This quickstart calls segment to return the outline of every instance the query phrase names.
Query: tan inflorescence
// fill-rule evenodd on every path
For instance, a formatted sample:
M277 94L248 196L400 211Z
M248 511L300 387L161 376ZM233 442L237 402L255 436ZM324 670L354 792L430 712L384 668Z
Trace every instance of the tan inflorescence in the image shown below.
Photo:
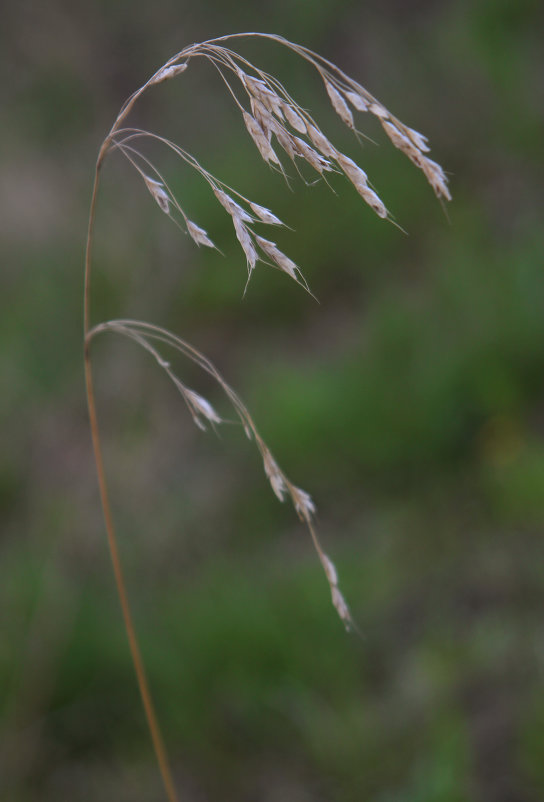
M192 45L179 52L164 65L125 103L103 145L99 160L110 150L119 150L140 174L149 192L161 210L184 228L198 246L216 247L205 229L190 219L166 180L154 165L135 145L139 140L150 138L161 143L198 172L207 183L220 205L231 218L235 234L246 258L249 280L258 262L262 261L282 271L308 291L308 286L298 266L271 240L254 232L257 225L283 226L282 221L269 209L247 198L212 175L190 154L174 142L152 132L121 126L137 99L151 86L173 79L185 72L191 60L198 57L207 59L216 68L241 112L244 124L261 157L272 168L286 174L281 154L297 167L304 162L321 177L333 172L343 174L368 206L381 218L390 219L389 211L371 184L365 171L350 157L335 147L316 122L290 95L278 80L261 70L224 44L232 36ZM328 581L334 606L347 629L353 624L350 612L339 588L336 568L320 544L314 526L315 505L308 493L291 483L260 436L246 407L208 359L187 343L165 329L138 321L118 320L98 325L89 334L89 338L102 331L113 331L128 337L146 349L169 376L182 396L196 425L200 428L225 422L205 398L182 383L159 350L161 344L173 348L196 363L219 383L233 406L248 437L254 440L261 454L264 470L273 491L280 501L290 498L300 519L307 525ZM372 115L377 118L390 141L421 169L438 198L451 200L446 176L441 166L427 156L429 149L426 138L397 119L363 87L330 62L312 51L274 35L264 34L240 34L274 41L288 48L316 68L336 115L347 127L357 133L354 113Z

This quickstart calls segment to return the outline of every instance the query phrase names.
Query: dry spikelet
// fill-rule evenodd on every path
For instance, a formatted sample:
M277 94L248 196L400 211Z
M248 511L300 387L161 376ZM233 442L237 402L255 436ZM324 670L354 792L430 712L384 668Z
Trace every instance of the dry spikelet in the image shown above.
M190 220L186 219L186 224L188 232L193 240L198 245L202 245L213 248L216 248L215 244L211 241L206 231Z
M282 109L286 120L295 130L304 135L306 134L307 130L306 124L302 118L290 103L282 103Z
M421 149L414 145L410 138L407 136L391 122L387 120L381 120L382 127L383 127L394 146L400 149L408 155L415 153L419 153Z
M362 197L365 201L381 219L386 219L388 216L388 211L385 205L374 190L373 190L368 186L364 186L359 191Z
M247 259L249 274L250 275L256 264L258 257L255 246L249 231L239 216L233 214L233 222L236 234L238 239Z
M295 136L292 140L299 155L305 159L316 171L322 175L324 171L331 171L333 168L329 160L323 157L318 153L309 145L305 141L300 138Z
M338 577L336 569L333 563L328 556L322 550L319 554L320 559L330 586L332 602L339 616L344 623L346 629L350 630L353 624L350 612L347 604L338 586Z
M300 518L310 524L312 518L316 511L315 505L310 495L305 491L290 484L289 490L296 510Z
M388 218L388 213L387 209L377 194L369 187L366 173L351 159L344 154L338 152L337 161L348 178L361 196L380 218Z
M342 120L352 131L355 127L352 113L343 97L337 89L326 79L324 81L327 93L330 99L334 109Z
M368 101L361 95L352 91L345 91L345 97L349 100L352 105L357 111L364 112L368 111L369 107Z
M332 585L338 585L338 578L336 569L334 564L328 556L324 552L321 559L327 578Z
M257 235L256 237L256 241L259 246L274 262L278 267L296 281L299 281L297 273L300 274L300 270L296 264L279 249L277 247L275 243Z
M429 149L423 136L417 132L402 125L398 126L387 120L381 120L382 125L393 145L399 149L417 166L422 170L428 182L438 197L442 197L451 201L451 195L447 186L447 179L443 170L439 164L428 158L425 154Z
M283 115L282 110L282 102L278 95L267 86L265 82L252 76L242 73L242 81L247 90L257 99L260 100L267 109L281 119Z
M336 159L343 171L352 183L358 188L367 185L368 179L366 174L351 158L338 151Z
M270 143L273 124L275 122L270 113L262 103L254 97L250 97L250 103L253 116L257 121L268 140Z
M169 215L170 209L170 200L168 195L164 189L162 183L146 175L143 175L145 183L151 195L164 213Z
M261 126L254 117L244 111L243 116L244 122L249 133L260 153L262 157L267 163L271 162L279 165L281 164L278 157L270 144L270 140Z
M322 132L312 124L309 123L307 127L307 132L311 141L320 152L326 157L332 159L336 159L338 152Z
M346 629L349 631L353 628L353 622L349 608L338 586L334 585L331 588L331 596L332 602L339 616L343 622Z
M420 133L408 127L403 125L402 128L403 131L417 148L422 152L429 152L430 149L427 143L428 141L426 137Z
M376 102L371 102L368 107L368 110L377 117L381 119L389 119L390 115L387 109L382 105Z
M280 145L292 161L294 162L296 156L301 154L294 141L295 138L280 124L276 120L271 120L270 127L271 132L275 135Z
M429 183L433 189L437 197L442 197L447 200L451 200L451 194L447 185L447 179L443 169L439 164L426 157L422 156L422 164L420 165Z
M284 501L287 488L285 478L279 467L268 449L265 447L262 454L265 473L268 478L274 493L280 501Z
M210 403L204 397L192 390L184 386L177 382L180 389L186 401L195 423L199 428L205 431L206 427L202 419L203 418L214 424L222 423L222 420Z
M284 226L285 224L275 215L268 209L259 205L255 203L251 202L249 205L253 212L259 217L261 221L267 224Z
M175 77L187 69L188 64L186 62L180 64L167 66L163 68L151 79L150 84L157 84Z
M219 188L214 186L213 191L215 195L221 204L233 218L235 217L244 222L254 222L253 218L229 195Z

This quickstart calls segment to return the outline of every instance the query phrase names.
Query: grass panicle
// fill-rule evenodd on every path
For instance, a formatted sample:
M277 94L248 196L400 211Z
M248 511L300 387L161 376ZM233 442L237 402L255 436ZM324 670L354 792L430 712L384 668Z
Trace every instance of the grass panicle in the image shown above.
M155 132L125 126L125 121L142 95L154 86L183 76L194 59L202 58L213 65L241 114L243 124L264 163L288 180L287 165L292 164L304 182L304 163L320 180L333 171L346 177L363 200L380 218L392 220L390 213L372 185L365 170L333 144L305 108L299 105L276 78L256 66L225 44L231 40L250 37L270 41L287 48L316 69L336 116L358 137L358 116L365 113L377 117L391 143L419 167L438 198L450 200L447 178L442 168L428 157L429 149L426 138L397 119L370 93L331 62L312 51L274 34L248 33L222 37L186 47L171 58L124 103L98 153L89 221L85 269L84 325L86 382L90 421L100 492L115 576L140 692L169 802L177 800L172 775L153 706L131 616L118 550L103 464L90 359L90 343L97 334L110 332L128 338L147 351L166 373L184 401L193 420L200 429L214 428L225 422L206 398L181 380L165 356L171 350L194 363L217 382L228 399L247 437L254 442L262 458L264 473L279 501L290 499L298 516L308 529L328 583L334 607L347 630L354 628L351 613L341 592L335 565L322 547L315 528L316 508L310 494L291 482L260 435L248 409L212 363L188 342L158 325L134 320L112 320L91 326L91 271L93 232L100 171L108 153L119 152L138 173L155 204L199 246L217 248L206 229L193 220L163 174L140 149L141 141L152 140L170 151L199 174L231 221L247 264L248 282L260 262L280 270L310 293L301 269L270 239L259 233L259 226L285 226L275 213L255 200L247 198L206 170L193 156L176 143Z

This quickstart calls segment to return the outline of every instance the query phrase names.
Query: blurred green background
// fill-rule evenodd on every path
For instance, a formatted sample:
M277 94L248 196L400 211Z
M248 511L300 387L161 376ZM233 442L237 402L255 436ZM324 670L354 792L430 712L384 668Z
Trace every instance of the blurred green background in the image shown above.
M450 173L453 199L445 214L419 172L391 147L374 121L357 118L368 137L362 149L340 126L312 70L272 44L240 44L240 51L279 76L329 135L363 166L407 235L375 217L344 180L307 188L293 177L293 192L262 164L216 74L202 62L148 96L131 120L179 141L216 175L279 215L295 230L276 233L278 244L302 266L320 305L277 271L259 265L244 298L245 265L227 217L195 175L161 160L187 210L226 254L199 250L162 215L133 171L115 155L107 162L98 209L93 308L94 320L128 315L168 326L208 354L246 402L286 474L315 497L320 532L363 636L346 635L330 603L328 589L308 536L291 509L272 496L255 450L235 425L207 435L195 430L179 396L149 358L128 342L105 336L95 343L93 355L108 474L138 632L182 801L538 802L544 798L544 541L544 288L543 207L544 13L538 0L237 2L28 2L5 6L0 36L4 115L0 131L2 283L0 317L2 444L0 455L0 798L13 802L164 799L138 696L110 566L90 446L82 371L82 264L94 156L120 105L170 54L195 41L241 30L273 31L315 49L358 79L403 121L430 136L433 157ZM228 415L219 392L192 369L180 364L180 374Z

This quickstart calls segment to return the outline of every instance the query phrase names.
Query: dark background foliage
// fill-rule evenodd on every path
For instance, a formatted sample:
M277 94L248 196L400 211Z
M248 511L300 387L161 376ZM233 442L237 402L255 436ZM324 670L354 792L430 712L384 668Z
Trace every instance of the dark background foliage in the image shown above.
M99 411L125 567L146 663L182 800L209 801L536 802L544 798L543 606L544 434L544 265L542 239L543 12L536 0L247 2L65 2L11 4L3 10L0 40L4 115L0 132L2 284L0 318L2 445L0 453L0 797L11 802L161 800L163 795L134 681L101 521L84 399L81 346L82 261L94 156L122 101L169 55L194 41L251 28L279 33L321 52L359 80L403 120L429 136L435 158L449 171L454 199L445 214L420 175L369 120L363 149L341 129L314 74L275 45L243 44L243 52L275 73L366 170L408 236L373 215L344 181L307 188L293 180L294 193L261 163L217 76L202 63L147 97L134 121L175 138L213 172L274 211L297 231L278 234L278 243L302 266L320 305L275 271L259 266L244 298L245 266L227 218L193 174L165 164L184 204L226 254L199 251L167 222L126 164L112 157L105 171L98 213L93 304L96 320L126 315L162 323L187 338L211 357L245 400L282 467L317 501L321 534L363 637L344 634L311 544L292 511L272 497L253 449L234 425L206 435L194 430L179 397L149 359L131 344L104 337L94 348ZM190 369L187 379L221 408L220 394Z

